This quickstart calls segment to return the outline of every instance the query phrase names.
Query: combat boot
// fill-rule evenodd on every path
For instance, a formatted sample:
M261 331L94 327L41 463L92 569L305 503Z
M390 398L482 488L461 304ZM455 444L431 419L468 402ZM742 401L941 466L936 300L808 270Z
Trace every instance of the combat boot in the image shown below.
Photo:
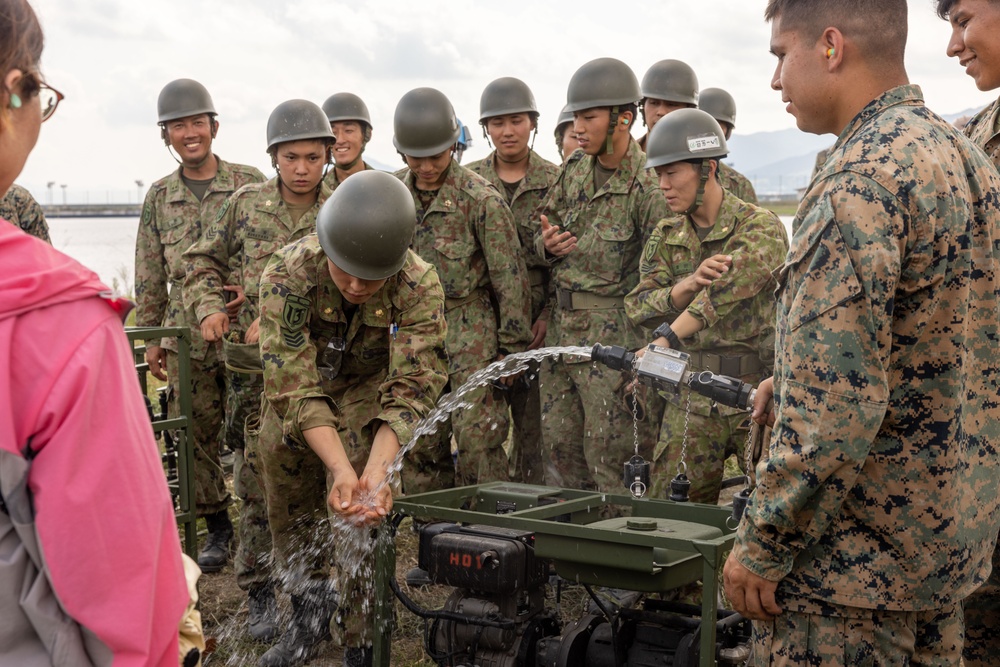
M368 647L346 647L344 651L343 667L372 667L373 661L373 655L372 648Z
M205 543L199 553L197 561L202 572L211 573L220 571L228 561L230 542L233 536L233 526L225 509L218 512L205 516L208 532Z
M304 664L314 656L320 643L331 638L329 626L335 606L328 597L313 595L300 596L292 594L291 598L292 606L292 618L289 626L282 634L279 642L262 655L258 663L258 667L294 667Z
M250 588L248 600L249 614L249 633L254 639L264 642L271 642L278 636L277 617L277 606L273 587L269 585Z

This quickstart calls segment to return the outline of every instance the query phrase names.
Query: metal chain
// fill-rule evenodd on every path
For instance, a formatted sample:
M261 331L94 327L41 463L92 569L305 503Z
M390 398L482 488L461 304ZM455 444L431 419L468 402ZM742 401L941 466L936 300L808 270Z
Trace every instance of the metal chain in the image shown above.
M751 485L751 480L750 473L752 469L753 462L752 461L752 440L754 424L751 420L747 435L744 448L745 464L745 489L749 492Z
M632 368L632 394L633 400L632 404L633 430L635 453L639 454L638 414L638 379L637 370L640 360L638 357L633 359Z
M685 410L685 417L682 441L682 448L677 470L678 474L686 474L686 451L688 438L690 415L691 394L692 392L688 389Z

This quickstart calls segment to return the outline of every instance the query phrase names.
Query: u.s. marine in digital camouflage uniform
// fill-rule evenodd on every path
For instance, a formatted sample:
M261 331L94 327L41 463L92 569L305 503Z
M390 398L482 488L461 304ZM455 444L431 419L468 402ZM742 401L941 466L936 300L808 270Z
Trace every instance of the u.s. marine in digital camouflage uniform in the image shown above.
M269 264L261 283L261 342L266 399L261 417L260 452L276 561L294 602L290 630L274 650L301 657L325 635L333 608L329 587L327 497L329 479L331 508L340 515L383 480L400 447L412 439L414 426L432 409L447 380L445 297L434 268L408 249L416 216L409 193L392 175L373 171L356 174L337 190L320 213L317 232L278 251ZM358 586L345 562L342 569L338 618L331 627L342 632L345 645L355 649L371 644L371 586ZM352 497L344 507L337 500Z
M17 184L12 184L10 188L0 201L0 219L6 220L31 235L51 244L48 226L41 207L28 190Z
M729 600L761 600L768 615L767 591L775 588L780 614L755 623L755 664L768 664L768 658L801 664L958 664L961 651L961 600L984 581L997 532L1000 419L996 401L1000 370L995 343L1000 333L1000 256L996 244L1000 180L983 155L925 107L918 87L901 84L871 101L848 123L798 210L789 254L779 274L776 357L774 381L775 423L767 460L757 467L758 485L740 527L726 573ZM788 33L773 29L772 48L788 67L796 62ZM907 8L901 0L890 8L896 17Z
M137 233L135 263L136 327L187 327L191 333L191 377L196 508L199 516L205 516L210 534L198 559L203 571L218 571L225 565L233 530L226 509L230 502L220 461L220 429L224 416L226 375L218 346L207 344L201 337L198 322L181 292L186 269L181 255L202 236L230 195L242 186L263 180L263 175L253 167L225 162L210 152L217 127L213 102L204 87L193 80L181 79L166 84L158 98L158 119L163 140L174 149L182 162L177 171L153 183L146 195ZM164 355L170 414L178 410L178 368L176 339L146 340L146 358L154 375L162 376ZM228 280L230 271L224 269L223 280Z
M548 263L534 253L534 237L538 230L538 210L560 172L560 168L541 157L529 147L529 139L537 134L538 113L532 93L524 83L509 76L491 82L483 92L480 105L480 123L497 148L484 159L468 164L467 168L489 181L504 195L516 226L528 275L531 294L531 319L534 338L529 349L544 346L548 315ZM511 458L513 462L514 480L529 483L543 483L544 477L541 450L541 403L539 389L539 369L537 362L509 388L512 429Z
M256 638L266 638L275 631L257 623L259 618L267 618L273 608L273 585L270 566L271 536L267 522L266 501L253 468L255 426L260 408L263 379L258 340L260 280L269 259L280 248L315 231L316 214L331 192L321 181L332 137L325 117L315 104L295 99L279 105L270 116L267 134L268 144L279 173L268 181L245 186L231 196L201 240L191 246L184 255L187 271L185 298L200 325L198 336L202 340L214 317L229 326L220 316L224 308L223 283L228 270L233 270L246 294L234 324L222 341L230 377L227 414L235 454L234 490L241 499L238 551L233 562L238 585L250 595L250 631ZM301 176L307 182L293 191L286 184ZM305 161L308 167L295 167L296 161ZM247 428L247 442L243 443L244 424ZM293 150L291 162L284 154Z
M722 188L710 166L719 164L728 151L721 128L705 111L680 109L661 120L651 132L647 144L648 166L655 168L672 210L679 215L661 221L644 250L639 284L625 299L626 311L633 322L650 328L665 324L679 339L679 348L691 355L692 371L708 370L756 384L772 373L775 306L771 271L781 265L788 247L785 229L773 213L746 203ZM682 471L690 481L689 501L717 504L727 458L736 453L741 463L750 420L747 411L720 405L685 388L667 399L654 456L651 491L654 497L667 497L670 479ZM692 138L713 136L717 140L701 152L689 148ZM707 274L713 277L707 287L696 281ZM688 162L701 159L700 166Z
M640 89L633 73L622 62L607 58L590 62L579 69L570 83L568 107L576 113L575 127L582 148L571 155L543 205L543 230L558 226L562 233L576 238L576 247L560 255L549 252L546 230L536 236L536 252L550 254L552 303L547 345L591 347L596 343L636 349L644 344L645 333L627 318L623 298L638 284L641 249L660 220L671 215L653 174L645 169L645 155L627 131L633 118ZM622 487L622 465L634 453L633 413L625 408L615 389L625 385L621 376L584 358L565 356L559 360L542 362L543 455L549 459L546 483L571 488L595 488L618 492ZM639 422L640 447L647 459L656 440L651 416L656 409ZM601 82L611 80L620 97L613 115L606 103L593 105L603 92ZM613 170L600 166L599 156L618 162ZM613 137L613 155L604 156L607 137Z
M996 55L1000 40L1000 34L996 29L1000 22L1000 7L995 3L971 3L953 0L938 0L937 9L940 16L949 20L952 28L947 53L961 62L976 62L976 67L966 69L981 90L990 90L1000 86L1000 59ZM964 611L966 636L962 659L966 667L982 667L995 664L1000 652L1000 548L995 548L992 563L992 571L988 581L965 600ZM966 123L962 131L977 146L983 149L992 160L995 167L1000 171L1000 98L983 109Z
M448 327L449 382L451 390L456 390L475 372L504 355L523 351L531 340L529 282L511 212L498 192L484 179L456 162L451 154L459 131L451 104L441 92L422 87L406 94L398 104L394 121L394 143L410 167L396 173L413 195L417 224L411 248L435 267L445 292ZM466 400L475 407L452 414L452 428L458 449L458 480L464 484L508 479L508 457L503 448L509 428L509 409L503 390L489 385L470 393ZM433 174L426 185L420 174Z

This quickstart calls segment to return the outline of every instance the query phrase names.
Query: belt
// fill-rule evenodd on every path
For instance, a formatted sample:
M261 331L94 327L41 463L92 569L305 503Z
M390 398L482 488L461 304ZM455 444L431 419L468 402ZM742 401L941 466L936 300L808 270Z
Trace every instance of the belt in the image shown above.
M733 377L741 377L759 374L764 370L764 365L756 355L749 354L745 355L722 355L705 352L692 352L690 363L691 370L708 370L715 374Z
M543 269L536 268L528 269L528 275L529 285L532 287L543 285L546 281L547 272Z
M568 310L599 310L624 309L624 297L619 296L615 297L602 296L587 292L574 292L561 289L557 291L557 301L560 308Z
M481 288L477 288L468 295L464 297L450 298L445 298L445 310L450 311L481 299L485 293L485 289Z
M169 281L168 284L169 290L169 294L168 298L171 300L177 299L178 300L182 300L182 285L174 282L175 281Z

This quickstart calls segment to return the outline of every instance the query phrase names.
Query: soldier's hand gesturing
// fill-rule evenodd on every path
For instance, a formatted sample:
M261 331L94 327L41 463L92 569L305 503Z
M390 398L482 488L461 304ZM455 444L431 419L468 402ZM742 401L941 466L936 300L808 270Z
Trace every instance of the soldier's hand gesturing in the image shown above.
M699 291L710 285L714 281L730 270L732 266L733 260L732 256L720 254L718 254L704 260L689 278L694 287L694 291Z
M542 236L546 251L550 254L557 257L562 257L568 254L577 248L577 237L573 236L570 232L559 232L560 227L549 224L546 214L540 217L541 222Z

